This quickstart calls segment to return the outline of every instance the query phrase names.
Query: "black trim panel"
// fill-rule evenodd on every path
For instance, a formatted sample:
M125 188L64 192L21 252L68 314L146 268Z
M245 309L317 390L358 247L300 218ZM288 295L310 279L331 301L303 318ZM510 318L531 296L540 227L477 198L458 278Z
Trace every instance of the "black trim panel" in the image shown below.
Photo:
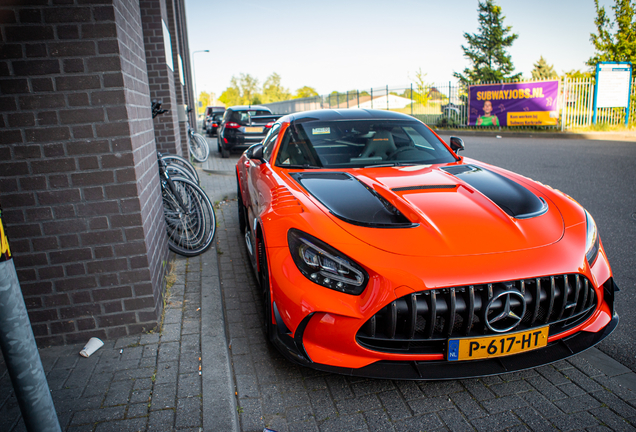
M295 172L290 174L302 187L325 206L334 216L354 225L377 228L409 228L419 226L407 219L403 214L384 198L375 191L348 173L339 172L309 173Z
M539 216L547 212L548 208L546 201L538 197L529 190L520 184L508 178L487 169L472 165L460 165L440 168L467 183L487 197L510 216L519 219L525 219Z

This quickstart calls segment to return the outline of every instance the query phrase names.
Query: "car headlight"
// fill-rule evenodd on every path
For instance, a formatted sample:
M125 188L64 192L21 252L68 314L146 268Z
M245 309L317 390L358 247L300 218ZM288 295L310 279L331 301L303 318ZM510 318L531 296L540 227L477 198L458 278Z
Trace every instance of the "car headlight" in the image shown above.
M599 237L596 225L591 215L585 209L586 223L586 258L590 266L594 263L598 254L600 248L600 244Z
M362 293L368 281L368 275L363 268L348 257L327 244L308 234L296 229L289 229L288 234L288 243L291 255L296 265L303 275L311 281L325 287L348 294L357 295Z

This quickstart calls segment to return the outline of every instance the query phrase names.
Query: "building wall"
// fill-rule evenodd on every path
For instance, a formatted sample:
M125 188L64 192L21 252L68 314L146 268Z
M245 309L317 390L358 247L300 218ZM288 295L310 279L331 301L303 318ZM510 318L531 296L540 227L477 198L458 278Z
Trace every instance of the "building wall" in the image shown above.
M154 118L155 135L158 151L168 153L181 154L181 138L179 130L177 98L176 94L174 72L176 64L168 65L173 59L166 50L166 44L172 48L172 39L175 39L174 32L170 31L166 2L171 2L173 0L140 0L139 3L141 11L146 59L150 89L150 96L152 100L162 101L162 108L169 111ZM164 22L170 32L170 41L164 40Z
M139 2L135 0L68 0L62 7L50 1L23 0L0 4L0 128L0 202L21 285L36 337L40 345L84 342L90 337L111 338L155 328L160 311L162 286L167 250L155 150L155 137L150 108L150 94Z

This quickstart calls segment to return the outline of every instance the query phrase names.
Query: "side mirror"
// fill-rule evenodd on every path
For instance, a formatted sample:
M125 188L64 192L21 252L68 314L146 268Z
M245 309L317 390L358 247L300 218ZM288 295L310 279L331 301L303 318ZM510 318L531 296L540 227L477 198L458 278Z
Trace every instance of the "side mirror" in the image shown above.
M262 162L265 162L263 156L263 145L262 143L258 143L253 145L246 150L246 155L249 159L253 159L258 160Z
M457 154L460 150L465 150L465 147L462 139L458 137L451 136L450 139L450 146L453 151Z

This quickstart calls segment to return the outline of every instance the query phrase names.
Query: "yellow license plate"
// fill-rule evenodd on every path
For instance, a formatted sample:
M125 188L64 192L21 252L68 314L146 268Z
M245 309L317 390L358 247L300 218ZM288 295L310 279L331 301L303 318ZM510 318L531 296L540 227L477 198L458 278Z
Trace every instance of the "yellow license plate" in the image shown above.
M245 127L245 132L248 133L262 133L263 129L262 127Z
M495 357L511 355L547 346L549 326L543 327L521 332L504 334L497 336L489 336L473 338L449 339L447 353L447 360L452 361L474 360Z

